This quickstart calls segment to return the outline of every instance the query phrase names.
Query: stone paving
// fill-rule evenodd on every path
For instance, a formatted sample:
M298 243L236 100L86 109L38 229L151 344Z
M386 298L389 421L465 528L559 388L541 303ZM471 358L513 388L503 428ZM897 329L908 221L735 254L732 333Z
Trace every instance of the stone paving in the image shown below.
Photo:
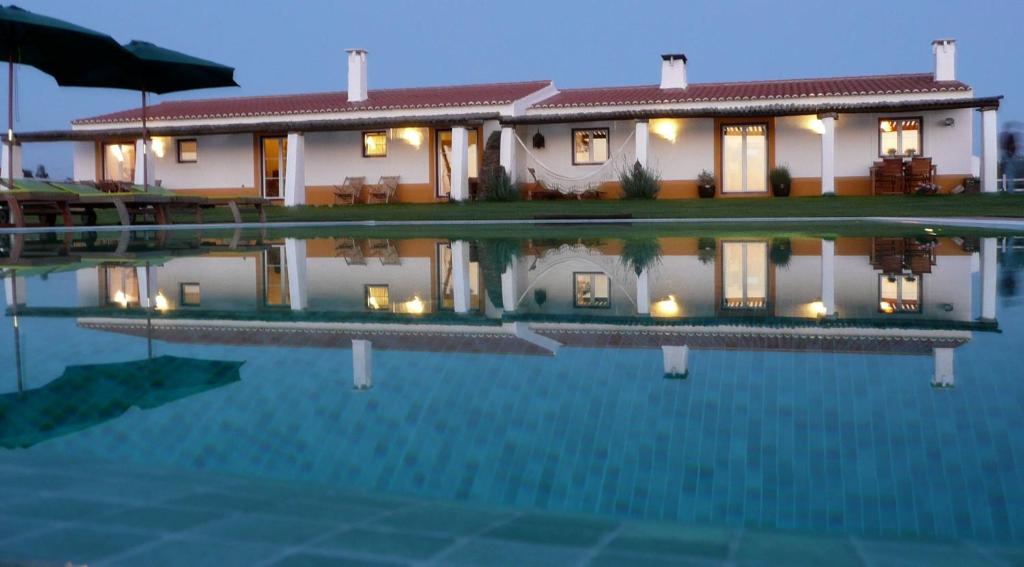
M16 451L0 454L0 564L120 566L138 565L249 566L392 565L624 565L637 566L686 565L1024 565L1024 548L964 541L871 539L802 533L624 521L609 518L563 516L522 509L495 509L445 502L342 491L261 480L125 466L22 454Z

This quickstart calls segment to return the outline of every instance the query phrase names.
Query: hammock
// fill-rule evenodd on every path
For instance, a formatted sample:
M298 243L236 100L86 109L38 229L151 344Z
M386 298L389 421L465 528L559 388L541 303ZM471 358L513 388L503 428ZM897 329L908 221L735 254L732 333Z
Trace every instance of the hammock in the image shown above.
M545 178L539 178L533 168L528 168L536 183L543 188L566 195L580 196L593 191L604 182L612 179L598 178L604 174L617 156L621 155L627 145L636 133L631 131L630 133L613 155L596 169L584 175L576 177L565 176L545 164L530 150L517 133L515 139L537 166L545 171Z

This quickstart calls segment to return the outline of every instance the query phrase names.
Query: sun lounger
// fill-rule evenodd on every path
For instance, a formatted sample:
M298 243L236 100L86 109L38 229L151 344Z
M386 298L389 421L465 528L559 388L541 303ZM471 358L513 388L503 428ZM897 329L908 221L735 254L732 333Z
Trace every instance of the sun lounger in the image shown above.
M109 186L108 182L94 185L80 182L50 182L51 185L76 197L70 204L71 211L82 215L88 225L94 225L96 221L96 211L100 209L112 208L116 210L121 225L129 226L140 216L151 216L156 224L169 224L168 209L172 198L146 192L131 190L130 186L119 186L116 192L105 192L100 188Z
M370 187L367 198L367 203L381 202L387 204L397 191L399 183L399 176L381 176L377 184Z
M18 179L14 181L14 188L9 188L7 179L3 181L0 195L9 212L11 224L17 227L27 227L26 216L34 216L38 217L40 224L52 226L56 224L57 215L61 216L65 226L73 226L73 221L69 204L75 197L38 180L24 179Z

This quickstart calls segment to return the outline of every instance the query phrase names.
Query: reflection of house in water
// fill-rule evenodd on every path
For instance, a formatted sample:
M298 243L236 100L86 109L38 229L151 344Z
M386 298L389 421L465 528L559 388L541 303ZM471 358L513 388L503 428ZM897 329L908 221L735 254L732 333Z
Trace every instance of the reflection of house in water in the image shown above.
M688 346L696 357L701 350L718 349L930 355L936 359L936 384L953 383L953 349L969 341L974 331L995 328L995 239L983 239L976 247L950 239L865 238L809 239L724 238L716 240L678 237L631 245L615 240L583 242L505 242L505 254L493 242L441 241L433 239L286 239L239 251L221 250L198 256L169 258L145 270L137 265L102 263L76 273L81 326L139 335L138 308L155 307L163 313L153 321L153 336L167 341L350 348L353 340L370 340L376 349L556 355L558 347L659 349L664 346ZM972 291L973 273L981 270L981 294ZM972 315L976 295L981 295L980 321Z

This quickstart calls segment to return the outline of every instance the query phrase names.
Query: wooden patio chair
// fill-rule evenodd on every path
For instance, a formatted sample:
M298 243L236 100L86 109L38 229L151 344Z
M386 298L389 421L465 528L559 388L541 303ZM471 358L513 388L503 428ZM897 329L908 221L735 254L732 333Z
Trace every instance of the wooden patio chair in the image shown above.
M342 184L334 186L335 201L345 205L353 205L359 200L365 181L365 177L360 176L358 177L345 177Z
M934 181L934 167L932 163L932 159L928 157L913 157L906 169L905 180L906 185L909 190L914 190L924 184L932 184Z
M905 193L904 168L902 159L898 158L885 158L881 164L874 169L873 177L874 183L873 192L877 195L888 195L901 194Z
M378 257L382 265L401 265L398 248L388 239L367 239L368 248Z
M389 203L391 198L393 198L397 191L399 183L399 176L381 176L377 184L369 187L367 198L367 204L376 203Z
M340 256L344 258L347 265L366 265L365 257L361 245L353 238L347 238L340 241L336 246L336 256Z

